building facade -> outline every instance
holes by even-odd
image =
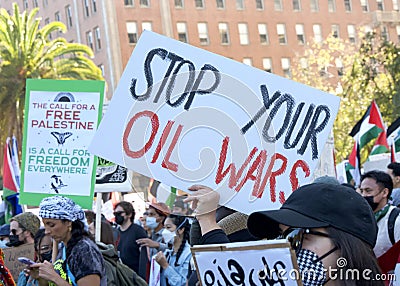
[[[147,29],[244,63],[278,75],[289,76],[293,58],[312,41],[322,41],[331,33],[350,42],[357,42],[357,29],[361,27],[368,29],[378,27],[387,38],[395,42],[400,38],[399,0],[0,0],[0,7],[11,11],[13,1],[17,2],[20,8],[30,10],[37,7],[44,24],[56,20],[64,22],[69,30],[63,35],[68,41],[82,43],[91,47],[95,53],[94,61],[102,70],[107,82],[107,97],[110,98],[143,30]]]

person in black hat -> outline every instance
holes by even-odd
[[[1,226],[0,227],[0,248],[6,248],[7,246],[6,244],[9,242],[10,226],[9,224],[5,224]]]
[[[372,280],[381,273],[373,249],[376,242],[377,232],[377,225],[372,211],[365,199],[351,189],[341,185],[313,183],[301,187],[292,193],[279,210],[262,211],[253,213],[249,216],[247,224],[251,234],[259,238],[275,239],[279,237],[288,239],[296,254],[300,271],[313,271],[314,275],[302,275],[303,286],[314,285],[384,285],[383,281]],[[215,221],[215,211],[220,195],[208,187],[196,185],[189,188],[195,193],[186,200],[193,202],[202,231],[204,244],[211,240],[215,243],[224,243],[228,241]],[[326,270],[339,270],[338,265],[343,273],[350,271],[359,273],[359,275],[331,276],[332,272]],[[339,258],[346,263],[339,265]]]

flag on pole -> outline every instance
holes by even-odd
[[[400,117],[399,117],[388,127],[387,132],[387,139],[390,146],[391,154],[391,162],[395,162],[395,153],[399,151],[400,151]]]
[[[373,101],[363,116],[356,124],[351,131],[350,134],[353,138],[358,138],[359,149],[361,149],[374,138],[377,138],[380,133],[385,130],[385,127],[378,107],[375,101]]]
[[[354,143],[352,151],[349,157],[349,166],[348,170],[346,169],[351,175],[355,183],[355,187],[360,185],[361,171],[360,156],[358,140],[356,139]]]
[[[19,194],[18,196],[20,185],[20,171],[18,158],[17,143],[15,137],[11,138],[8,137],[5,144],[4,149],[3,177],[3,198],[6,202],[5,219],[6,223],[8,223],[11,217],[22,212],[22,208],[19,204]]]

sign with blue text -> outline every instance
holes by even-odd
[[[104,117],[89,148],[90,152],[110,161],[184,191],[193,184],[207,185],[221,194],[221,204],[248,214],[253,211],[278,208],[297,187],[310,181],[338,111],[340,99],[333,95],[266,72],[149,31],[144,31],[128,63]]]

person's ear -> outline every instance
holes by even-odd
[[[384,197],[388,199],[390,198],[388,196],[389,192],[388,188],[384,188],[383,193]]]

